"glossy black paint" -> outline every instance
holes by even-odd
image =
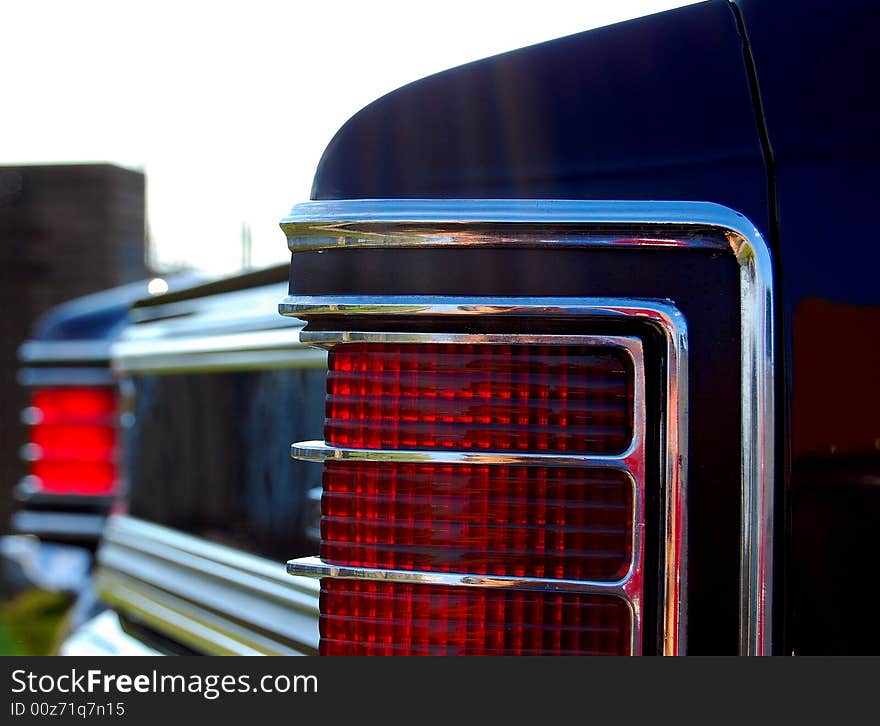
[[[124,472],[130,497],[129,514],[279,561],[312,553],[304,532],[305,492],[320,484],[320,468],[289,459],[289,446],[293,441],[322,438],[325,370],[321,369],[289,369],[266,371],[147,376],[134,378],[134,426],[124,431]]]
[[[727,2],[715,0],[522,49],[449,70],[405,86],[365,107],[342,127],[327,147],[314,179],[313,199],[395,198],[512,198],[705,200],[721,203],[746,214],[766,232],[769,225],[767,182],[736,16]]]
[[[860,600],[871,602],[880,598],[880,581],[857,576],[876,569],[874,534],[866,523],[880,520],[880,419],[875,415],[880,402],[880,287],[877,282],[880,254],[872,233],[880,190],[876,169],[880,163],[880,133],[878,125],[876,30],[880,21],[880,9],[875,3],[810,0],[780,4],[756,0],[738,0],[752,53],[772,158],[771,173],[778,194],[777,264],[785,390],[779,394],[782,411],[787,413],[784,446],[788,482],[783,492],[790,518],[780,552],[789,551],[789,588],[784,615],[789,616],[786,650],[801,652],[876,652],[880,638],[877,622],[853,616],[842,595],[846,577]],[[858,459],[861,475],[853,477],[852,458]]]

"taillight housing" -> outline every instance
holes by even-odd
[[[624,654],[641,652],[645,484],[645,406],[643,345],[638,338],[615,336],[492,335],[382,333],[374,338],[365,332],[360,340],[329,345],[325,441],[294,445],[294,455],[324,461],[320,560],[291,562],[293,573],[329,576],[322,580],[321,652],[327,654]]]
[[[117,432],[116,421],[118,408],[115,390],[109,386],[56,386],[37,388],[33,391],[30,406],[24,410],[22,417],[24,422],[29,425],[28,442],[22,449],[23,458],[28,462],[28,489],[39,494],[93,496],[112,495],[117,488],[117,473],[116,460]]]

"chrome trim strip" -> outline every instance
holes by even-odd
[[[761,655],[772,653],[773,551],[775,459],[775,337],[773,276],[770,250],[759,230],[743,214],[711,202],[659,201],[521,200],[454,200],[380,199],[366,200],[313,201],[295,206],[281,224],[292,252],[350,246],[471,246],[482,243],[477,235],[469,234],[465,222],[596,225],[609,224],[649,226],[662,238],[664,228],[683,226],[716,230],[720,240],[679,240],[642,238],[628,241],[627,246],[660,247],[672,244],[683,248],[713,246],[734,252],[741,269],[741,378],[742,398],[741,515],[740,654]],[[403,224],[407,222],[446,225],[439,229],[370,230],[370,224]],[[549,247],[578,244],[577,239],[556,239],[549,235],[528,243]],[[588,246],[620,246],[621,239],[586,238],[579,243]],[[515,233],[491,244],[517,246]]]
[[[123,339],[114,344],[112,351],[112,367],[116,374],[173,373],[203,371],[321,367],[326,366],[326,355],[299,343],[299,328],[291,326],[286,328],[253,331],[245,333],[196,337]]]
[[[108,367],[97,368],[65,367],[29,367],[20,369],[17,376],[17,380],[20,385],[29,387],[76,386],[106,386],[113,385],[114,379],[112,374]]]
[[[147,318],[127,327],[111,347],[111,366],[115,374],[167,374],[197,372],[259,370],[287,368],[325,367],[327,358],[321,353],[301,344],[298,337],[303,324],[280,317],[274,312],[278,296],[285,288],[284,282],[272,284],[133,310],[133,319]]]
[[[728,231],[727,238],[740,266],[741,297],[742,437],[741,464],[742,468],[741,611],[740,651],[745,655],[771,655],[773,642],[772,623],[775,454],[775,356],[774,297],[770,251],[757,229],[752,227],[752,235],[736,230]]]
[[[629,607],[631,628],[630,637],[630,654],[636,655],[641,654],[642,621],[640,589],[641,585],[641,565],[637,568],[633,567],[624,579],[614,582],[604,582],[500,576],[369,568],[331,565],[316,557],[304,557],[287,562],[288,574],[316,578],[331,578],[461,587],[498,588],[510,590],[552,593],[592,594],[618,597]],[[643,524],[637,528],[642,530]]]
[[[131,618],[141,622],[172,640],[209,655],[295,655],[312,654],[312,650],[304,652],[287,647],[248,628],[239,625],[210,611],[192,605],[190,601],[172,596],[139,580],[133,580],[120,573],[109,574],[100,570],[95,577],[95,585],[101,598],[109,604],[122,610]]]
[[[334,447],[321,440],[292,443],[290,453],[292,458],[311,462],[344,461],[415,463],[540,466],[610,468],[631,472],[626,460],[634,454],[638,445],[634,442],[622,455],[579,455],[523,453],[511,453],[495,451],[368,449]]]
[[[11,529],[16,532],[45,537],[58,537],[73,540],[96,540],[100,538],[106,521],[106,514],[93,514],[51,511],[35,511],[22,509],[14,513],[11,519]]]
[[[330,348],[338,344],[364,342],[379,343],[433,343],[492,344],[512,344],[557,345],[576,344],[594,346],[625,348],[633,356],[640,352],[641,345],[638,339],[629,337],[596,335],[500,334],[483,334],[398,332],[322,331],[302,331],[301,336],[302,341],[318,347]],[[528,310],[521,311],[528,315]]]
[[[23,363],[30,364],[41,363],[98,362],[105,361],[109,358],[110,350],[110,342],[106,340],[97,341],[86,340],[43,341],[37,340],[30,340],[22,344],[18,350],[18,357]]]
[[[202,334],[208,329],[213,334],[277,327],[277,317],[273,320],[270,314],[279,295],[285,293],[287,282],[276,282],[236,290],[212,292],[208,294],[178,300],[152,299],[147,306],[136,306],[130,310],[129,317],[135,328],[160,327],[164,334],[185,335]]]
[[[100,597],[119,609],[142,619],[159,632],[208,653],[316,653],[318,641],[318,584],[307,579],[287,577],[282,565],[164,527],[126,516],[112,516],[109,520],[98,556],[96,583]]]
[[[212,612],[192,605],[189,601],[169,595],[164,591],[127,577],[120,573],[109,574],[100,570],[95,577],[95,585],[101,598],[108,604],[124,611],[129,617],[146,625],[174,641],[209,655],[297,655],[302,654],[284,647],[248,629],[237,626],[234,622],[218,617]]]
[[[610,582],[489,575],[481,575],[342,566],[326,563],[318,557],[305,557],[288,561],[287,566],[290,574],[316,578],[326,577],[421,584],[430,584],[523,590],[550,592],[588,593],[608,595],[617,595],[628,600],[627,586],[628,576],[618,581]]]
[[[562,225],[648,225],[660,229],[665,226],[703,227],[737,231],[754,227],[744,216],[728,208],[709,202],[506,199],[362,199],[358,200],[315,200],[295,205],[280,225],[288,238],[288,245],[292,252],[310,251],[343,247],[430,246],[523,246],[525,242],[514,235],[499,240],[499,233],[479,234],[463,225],[476,223]],[[550,246],[599,246],[632,247],[645,246],[716,247],[711,240],[678,240],[670,237],[624,239],[618,234],[594,237],[550,235],[528,240],[529,245]],[[408,223],[426,226],[416,230],[370,229],[379,225],[404,225]]]

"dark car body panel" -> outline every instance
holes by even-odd
[[[292,462],[287,452],[291,441],[320,437],[324,403],[324,370],[311,368],[307,369],[149,375],[135,377],[135,423],[127,432],[126,450],[134,457],[125,464],[131,491],[129,511],[134,516],[281,562],[293,552],[307,554],[314,545],[305,538],[306,493],[320,484],[320,470],[301,462]]]
[[[581,33],[455,68],[408,85],[372,103],[351,118],[330,142],[317,170],[312,191],[313,199],[404,198],[507,198],[701,200],[720,203],[745,214],[766,233],[770,219],[764,161],[736,17],[728,3],[718,0]]]
[[[738,0],[753,57],[772,159],[771,172],[777,195],[777,252],[779,306],[786,364],[782,403],[790,411],[785,439],[791,524],[788,529],[790,645],[801,652],[876,653],[880,645],[880,629],[851,616],[844,602],[858,579],[860,596],[872,601],[880,597],[877,579],[858,576],[875,568],[872,531],[880,527],[880,374],[880,288],[877,284],[880,251],[871,233],[880,191],[876,170],[880,159],[878,124],[876,31],[880,11],[870,3],[811,0],[783,5],[753,0]]]

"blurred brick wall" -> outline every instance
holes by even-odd
[[[142,173],[104,164],[42,166],[0,166],[0,531],[7,531],[12,502],[12,489],[24,472],[17,453],[24,440],[24,430],[19,421],[19,412],[27,403],[23,390],[16,384],[17,348],[28,336],[32,324],[39,315],[56,304],[87,294],[145,277],[145,180]]]

